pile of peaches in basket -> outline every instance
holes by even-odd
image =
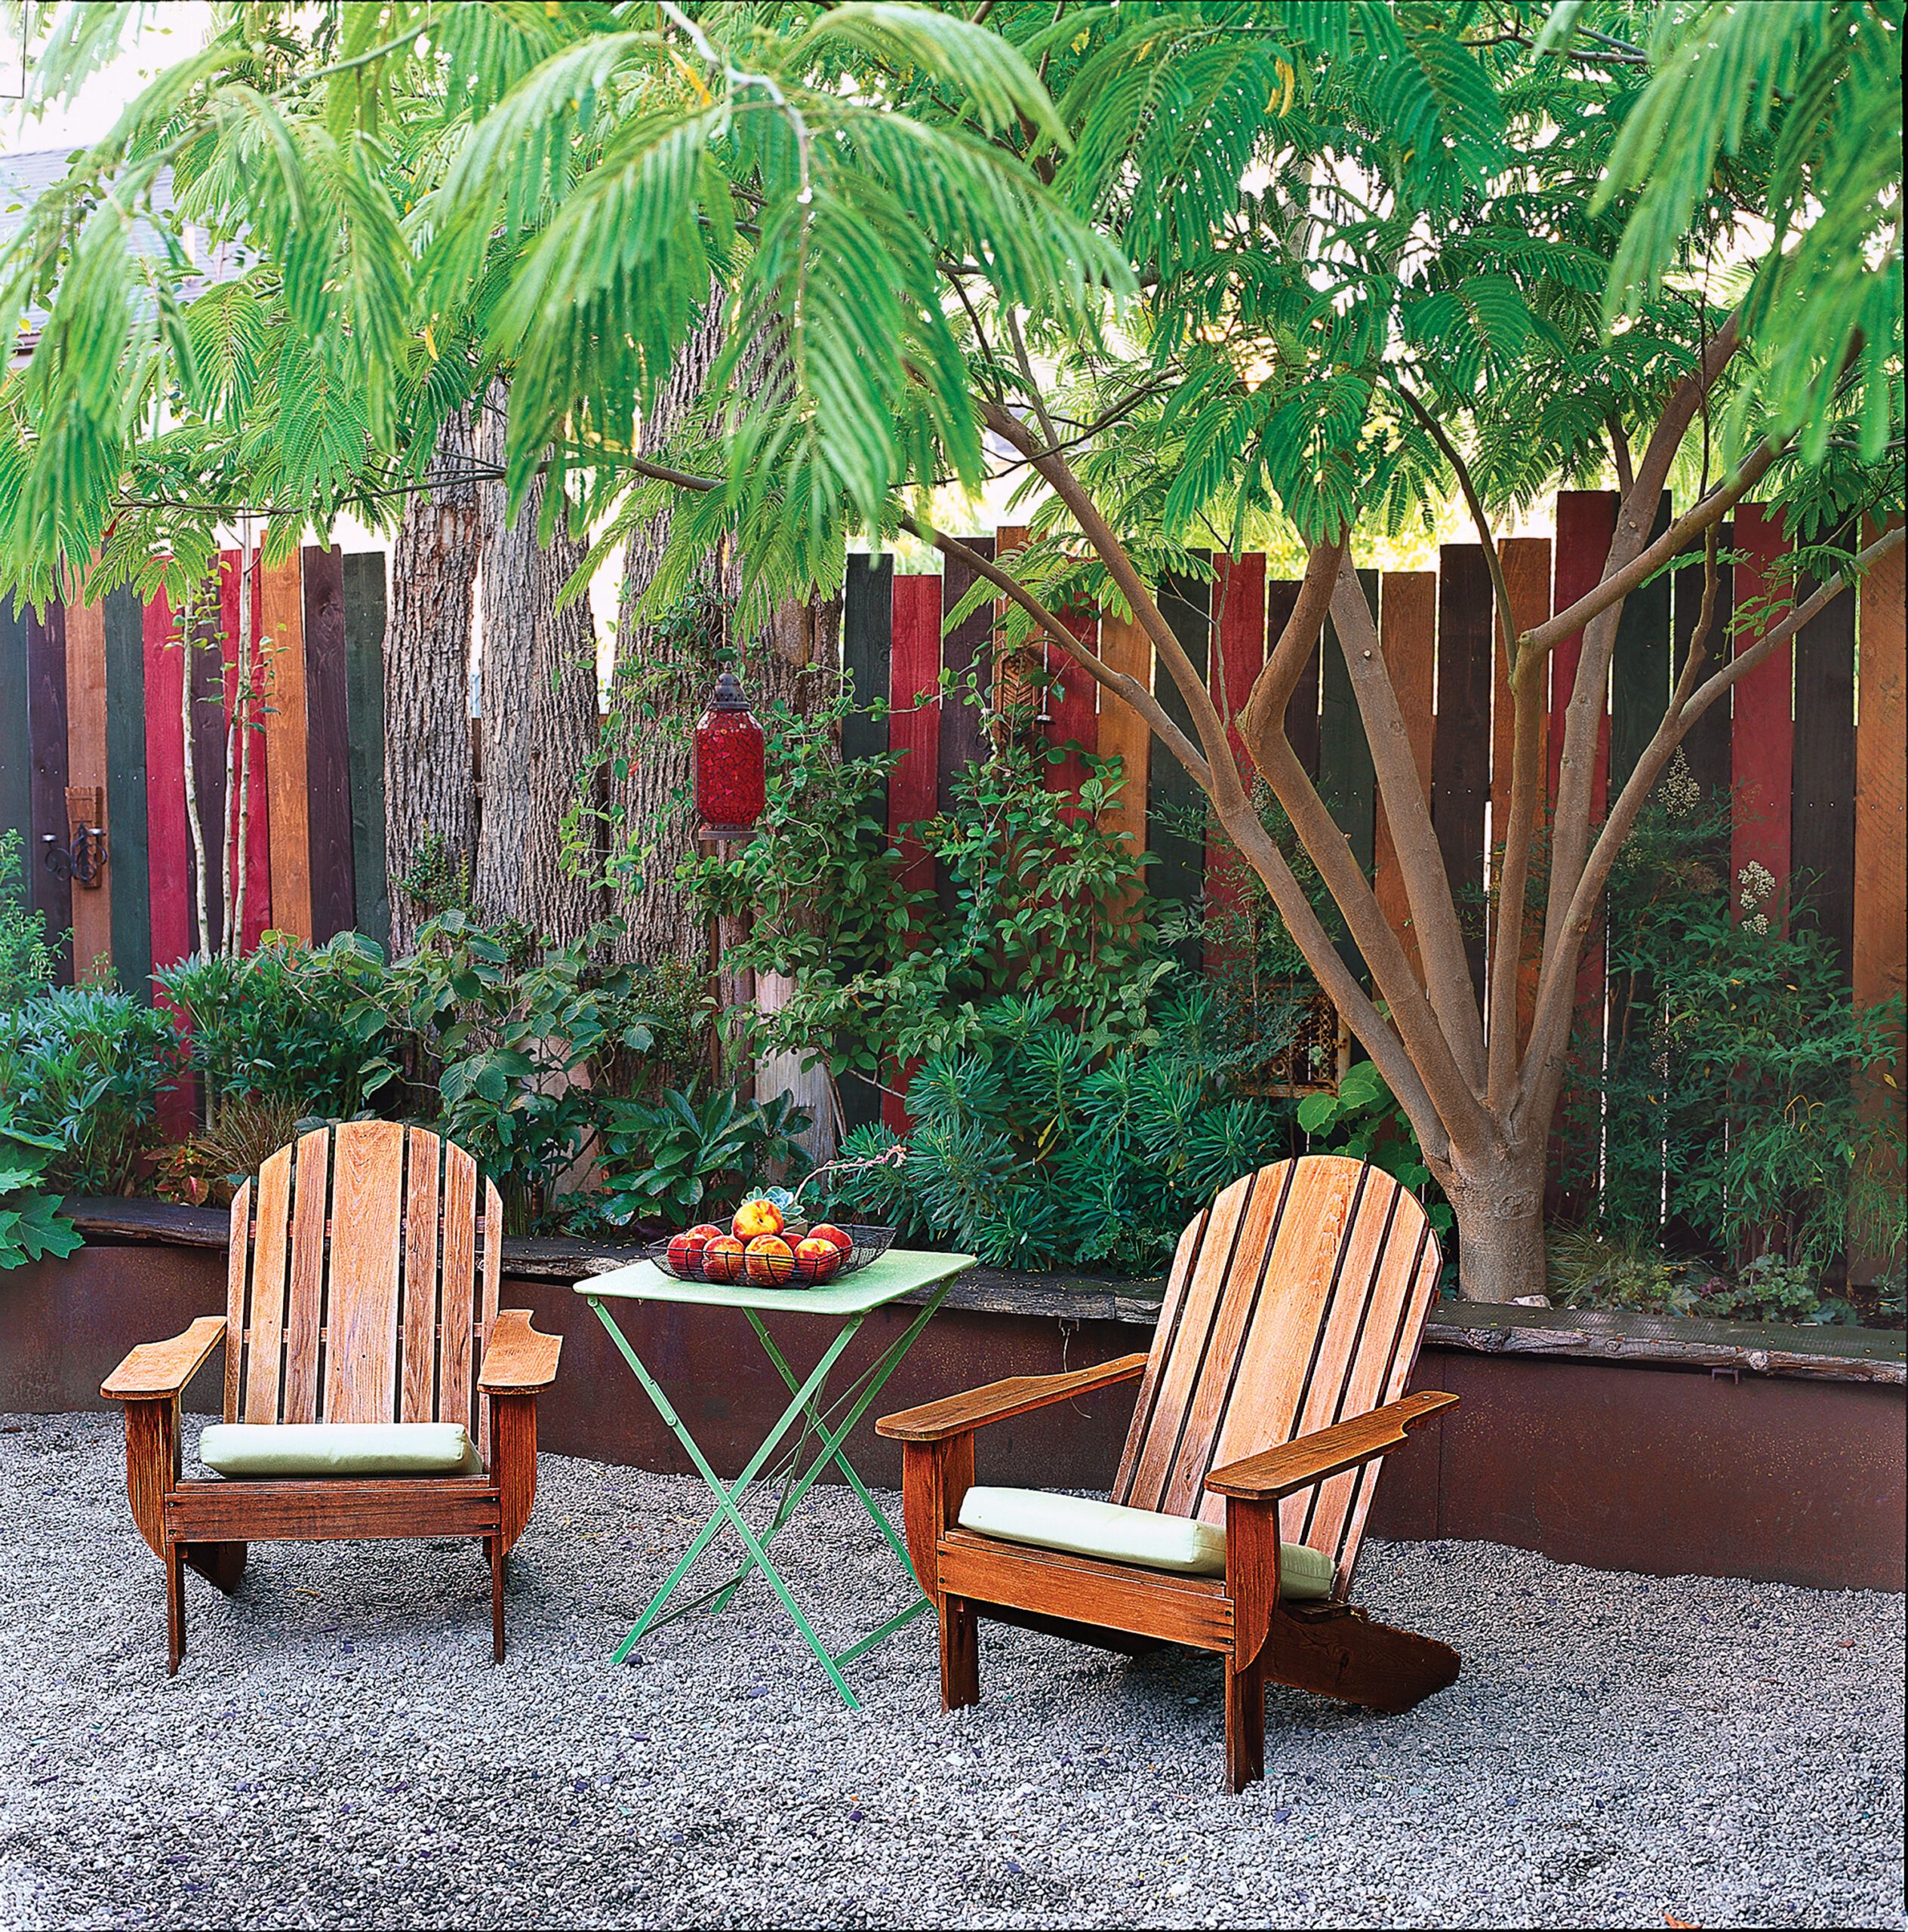
[[[759,1285],[808,1286],[827,1282],[838,1274],[854,1251],[854,1241],[848,1231],[827,1222],[811,1226],[798,1217],[792,1220],[773,1201],[758,1197],[742,1202],[728,1229],[705,1222],[670,1238],[663,1258],[669,1272],[681,1279],[728,1284],[744,1280]]]

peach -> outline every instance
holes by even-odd
[[[811,1228],[808,1238],[829,1241],[839,1249],[845,1257],[852,1250],[853,1239],[845,1231],[834,1224],[824,1223]]]
[[[732,1220],[731,1232],[746,1243],[758,1237],[778,1235],[783,1231],[784,1218],[780,1209],[767,1199],[756,1198],[743,1201]]]
[[[698,1263],[708,1241],[720,1232],[712,1228],[697,1227],[676,1234],[669,1239],[666,1252],[670,1266],[681,1274],[696,1275]]]
[[[817,1235],[811,1235],[796,1244],[793,1254],[805,1272],[816,1283],[825,1282],[838,1272],[845,1258],[845,1251],[833,1242]]]
[[[744,1254],[744,1263],[749,1280],[760,1285],[776,1285],[789,1282],[795,1272],[794,1253],[789,1244],[777,1235],[764,1233],[748,1242]]]
[[[734,1235],[718,1234],[702,1251],[701,1261],[703,1278],[711,1282],[731,1283],[740,1277],[744,1266],[745,1244]]]

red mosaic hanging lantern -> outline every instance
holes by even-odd
[[[704,837],[721,841],[747,838],[757,825],[765,805],[765,739],[750,703],[732,672],[724,670],[719,675],[707,708],[694,730],[694,801]]]

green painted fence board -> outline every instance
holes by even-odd
[[[342,558],[353,888],[358,931],[382,946],[389,943],[390,918],[386,863],[383,761],[384,721],[383,641],[386,618],[385,559],[382,552],[347,554]]]
[[[112,853],[108,869],[112,955],[116,977],[122,987],[143,1000],[150,999],[152,958],[145,716],[144,617],[142,605],[131,586],[122,586],[107,594],[103,608],[106,708],[107,823]]]

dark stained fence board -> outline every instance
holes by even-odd
[[[0,603],[0,832],[11,830],[19,835],[20,884],[30,900],[30,869],[36,861],[32,848],[32,789],[29,718],[28,618],[17,606],[8,601]]]
[[[208,943],[215,951],[222,943],[227,897],[226,869],[227,721],[222,605],[212,599],[214,586],[208,585],[198,601],[194,617],[195,641],[189,657],[192,682],[192,741],[198,812],[206,850]]]
[[[1163,742],[1155,742],[1150,752],[1147,807],[1148,838],[1157,861],[1147,874],[1147,891],[1160,906],[1198,906],[1204,885],[1205,795],[1176,755]],[[1159,608],[1202,684],[1209,678],[1211,658],[1211,583],[1202,576],[1169,572],[1158,589]],[[1156,655],[1154,694],[1168,715],[1197,743],[1189,708],[1166,667]],[[1201,949],[1187,941],[1177,949],[1189,971],[1198,970]]]
[[[1433,761],[1433,815],[1434,827],[1466,934],[1466,949],[1479,998],[1482,998],[1484,957],[1483,888],[1485,807],[1490,786],[1492,594],[1488,568],[1481,546],[1445,545],[1441,552],[1438,629],[1437,708]]]
[[[1217,654],[1218,674],[1214,688],[1223,696],[1229,744],[1243,780],[1250,788],[1254,769],[1236,724],[1264,665],[1266,651],[1266,558],[1254,552],[1235,559],[1223,555],[1217,558],[1212,591],[1214,610],[1213,635]],[[1205,866],[1205,893],[1209,912],[1223,917],[1236,912],[1242,900],[1243,863],[1214,820],[1209,819]],[[1209,943],[1205,961],[1209,968],[1215,963],[1216,949]]]
[[[842,669],[848,697],[855,709],[842,720],[841,752],[845,761],[879,755],[888,749],[887,721],[875,711],[888,703],[888,666],[893,646],[893,556],[854,552],[848,557],[842,631]],[[883,782],[875,815],[885,821],[886,786]]]
[[[1632,592],[1625,599],[1618,623],[1611,666],[1610,788],[1613,800],[1618,794],[1665,715],[1670,688],[1672,583],[1666,572]],[[1661,497],[1651,534],[1652,541],[1668,528],[1670,500],[1666,491]]]
[[[1316,778],[1319,771],[1320,710],[1320,651],[1315,644],[1288,703],[1285,719],[1286,737],[1295,755],[1308,774]],[[1300,585],[1296,580],[1281,580],[1268,583],[1266,595],[1266,653],[1269,660],[1296,605]]]
[[[320,943],[355,924],[355,885],[348,710],[348,672],[340,553],[336,547],[306,546],[303,552],[307,732],[307,780],[313,938]]]
[[[1685,737],[1682,748],[1689,769],[1710,802],[1727,797],[1731,782],[1731,695],[1727,692],[1696,721]],[[1700,615],[1706,573],[1699,561],[1675,574],[1673,592],[1673,677],[1681,676]],[[1700,676],[1710,675],[1727,651],[1734,593],[1734,571],[1727,554],[1734,544],[1734,530],[1726,525],[1719,539],[1716,592],[1712,620],[1706,635]]]
[[[1370,877],[1374,866],[1375,779],[1372,758],[1336,629],[1328,617],[1322,650],[1318,786],[1322,797],[1363,871]],[[1380,574],[1367,569],[1357,573],[1376,622],[1379,614]],[[1340,943],[1340,952],[1356,972],[1364,973],[1362,960],[1349,937]]]
[[[1775,882],[1775,896],[1785,903],[1791,869],[1791,802],[1793,755],[1793,646],[1784,643],[1734,686],[1731,748],[1733,792],[1731,872],[1732,888],[1752,863],[1767,872]],[[1783,561],[1789,549],[1779,513],[1768,515],[1761,506],[1743,505],[1737,512],[1735,529],[1741,561],[1737,568],[1736,591],[1740,604],[1759,606],[1773,595],[1787,595]],[[1759,623],[1754,632],[1737,640],[1737,650],[1749,648],[1768,626]]]
[[[947,690],[940,707],[936,796],[939,808],[944,812],[952,807],[956,783],[962,773],[982,757],[984,710],[972,700],[977,690],[984,701],[990,691],[991,670],[989,645],[994,623],[992,603],[984,603],[953,630],[943,635],[940,664],[947,675]],[[940,581],[942,624],[965,595],[973,581],[972,574],[959,560],[948,558]],[[996,546],[992,537],[963,539],[969,548],[991,561]]]
[[[1434,571],[1386,573],[1382,581],[1380,612],[1381,648],[1403,720],[1423,798],[1429,799],[1434,732],[1437,576]],[[1397,851],[1380,799],[1374,810],[1374,890],[1388,922],[1400,936],[1407,955],[1422,980],[1421,959]]]
[[[385,556],[380,551],[347,555],[342,559],[355,908],[356,929],[381,946],[389,943],[390,920],[385,847],[383,641],[386,614]]]
[[[1322,651],[1318,781],[1321,795],[1362,866],[1369,873],[1373,863],[1374,780],[1371,755],[1335,629],[1328,618]],[[1379,573],[1365,569],[1357,573],[1376,620],[1378,615]]]
[[[112,951],[119,985],[141,1001],[149,1000],[152,961],[147,828],[143,613],[131,586],[122,586],[107,595],[103,609],[106,687],[107,816],[112,861],[109,870]]]
[[[65,792],[68,768],[65,612],[57,603],[29,615],[27,629],[28,692],[26,711],[30,769],[31,832],[24,857],[30,903],[44,917],[47,940],[59,951],[58,975],[63,983],[72,983],[72,971],[71,884],[45,864],[48,834],[63,846],[68,843]]]
[[[1845,591],[1800,629],[1796,641],[1794,758],[1791,834],[1793,874],[1801,903],[1796,923],[1815,929],[1830,942],[1844,977],[1851,970],[1854,918],[1855,731],[1854,724],[1855,595]],[[1806,580],[1798,586],[1798,600],[1810,594],[1813,586]]]

